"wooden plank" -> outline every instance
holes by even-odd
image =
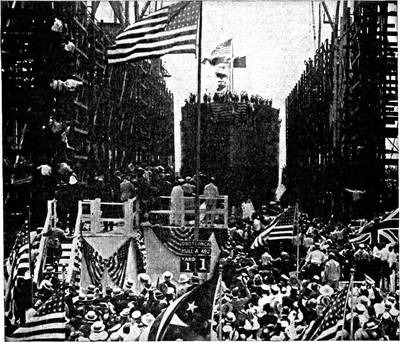
[[[76,46],[76,51],[84,57],[84,58],[89,59],[86,53],[85,53],[80,49],[77,47]]]
[[[88,106],[77,100],[74,100],[74,104],[75,104],[81,108],[87,111],[88,110]]]
[[[75,23],[79,26],[78,27],[87,34],[87,31],[84,25],[75,17],[74,18]]]

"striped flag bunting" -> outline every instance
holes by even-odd
[[[156,235],[170,251],[179,256],[187,255],[182,253],[182,241],[193,240],[194,238],[194,231],[193,227],[174,227],[168,228],[158,227],[154,227],[153,230]]]
[[[341,334],[342,328],[344,324],[345,319],[344,315],[345,315],[346,300],[349,290],[350,286],[348,283],[344,288],[339,291],[334,300],[332,305],[327,308],[322,316],[323,318],[319,325],[314,327],[316,329],[311,329],[306,335],[302,337],[302,340],[338,340]]]
[[[86,240],[82,238],[82,248],[84,257],[86,262],[89,275],[93,285],[99,285],[104,272],[105,265],[105,261],[103,259],[99,254]]]
[[[128,239],[118,250],[113,256],[111,256],[107,264],[107,269],[110,276],[114,283],[121,287],[122,287],[124,282],[125,278],[127,263],[128,256],[131,239]]]
[[[253,249],[261,247],[266,245],[268,241],[279,240],[292,240],[294,233],[294,226],[297,214],[297,210],[296,207],[289,207],[281,214],[276,218],[270,226],[259,235],[257,237],[254,241],[251,247]]]
[[[14,290],[18,276],[23,276],[29,269],[29,256],[28,233],[28,226],[24,225],[20,232],[17,235],[16,240],[11,251],[5,267],[5,278],[9,284],[8,290],[10,295],[6,297],[5,310],[12,321],[14,320]],[[39,248],[41,236],[35,232],[30,232],[31,250],[32,255]]]
[[[115,45],[108,49],[108,63],[111,64],[158,57],[168,54],[196,53],[197,28],[200,9],[200,2],[182,1],[163,8],[148,15],[141,20],[130,25],[121,33],[117,36]]]
[[[74,288],[75,290],[79,291],[80,287],[81,272],[82,258],[82,238],[83,237],[79,236],[75,239],[78,239],[76,245],[76,247],[74,251],[74,257],[72,267],[72,271],[71,284]]]
[[[65,295],[65,288],[63,283],[58,290],[40,307],[35,315],[28,321],[24,327],[20,327],[14,332],[13,337],[19,340],[65,340],[65,328],[66,320],[65,303],[64,299]]]
[[[210,104],[210,105],[213,115],[218,118],[225,118],[229,119],[233,117],[233,115],[242,115],[240,116],[247,114],[248,109],[248,105],[245,103],[222,102],[221,103],[217,102],[214,102]]]

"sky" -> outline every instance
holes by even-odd
[[[234,56],[246,56],[247,68],[239,69],[234,69],[234,90],[238,93],[245,89],[249,95],[258,94],[265,98],[272,99],[274,108],[280,109],[281,126],[280,143],[280,168],[285,164],[286,157],[285,134],[285,99],[298,81],[305,67],[304,62],[314,55],[313,21],[311,5],[311,1],[300,0],[279,1],[275,0],[265,1],[205,1],[203,3],[202,55],[207,56],[217,45],[233,37]],[[171,77],[166,79],[168,88],[174,93],[175,129],[175,150],[176,170],[180,169],[180,130],[181,108],[190,93],[197,93],[197,60],[193,54],[167,55],[162,58],[163,62]],[[216,88],[216,79],[214,75],[214,69],[210,66],[202,65],[202,95],[204,91],[211,92]],[[332,30],[328,24],[322,24],[321,39],[329,38]],[[315,22],[316,30],[318,30],[318,7],[320,2],[314,0]],[[334,15],[335,1],[326,1],[332,18]],[[103,4],[103,10],[110,10]],[[170,4],[164,1],[163,6]]]

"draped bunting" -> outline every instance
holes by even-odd
[[[103,259],[100,255],[86,240],[82,238],[82,248],[91,281],[95,286],[99,285],[106,268],[111,278],[116,285],[122,287],[125,278],[129,248],[132,238],[129,238],[113,255],[107,259]],[[138,268],[141,264],[143,269],[143,256],[137,258]],[[137,239],[135,239],[136,243],[136,253],[138,253],[138,244]]]
[[[176,255],[181,256],[185,255],[182,250],[182,242],[194,239],[194,227],[177,227],[165,228],[158,226],[154,226],[153,230],[158,239],[173,253]],[[224,244],[227,238],[228,234],[226,229],[220,229],[201,228],[199,231],[199,240],[208,240],[213,232],[217,242],[219,246]]]
[[[122,287],[124,282],[126,271],[128,254],[129,252],[129,247],[132,239],[128,239],[108,260],[107,267],[108,272],[110,276],[114,283],[121,287]]]
[[[87,266],[88,271],[92,284],[99,285],[104,272],[105,262],[103,258],[99,254],[86,240],[82,238],[82,247],[84,256]]]

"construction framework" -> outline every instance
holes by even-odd
[[[113,24],[98,22],[95,18],[96,9],[89,6],[87,1],[51,1],[33,2],[8,1],[2,3],[2,47],[3,151],[5,210],[21,216],[21,210],[32,201],[32,175],[40,164],[48,162],[42,152],[50,147],[51,143],[42,137],[51,117],[71,128],[68,137],[68,144],[73,148],[68,150],[67,161],[78,174],[80,182],[84,185],[92,176],[101,175],[107,178],[117,169],[123,170],[129,164],[173,166],[174,145],[173,124],[173,95],[167,88],[164,78],[166,74],[160,59],[114,66],[107,65],[106,48],[113,43],[113,38],[129,21],[129,3],[125,5],[125,15],[122,14],[123,2],[112,2],[111,6],[119,19]],[[52,80],[64,80],[72,79],[83,83],[73,91],[60,91],[49,86]],[[55,18],[62,20],[62,35],[52,30]],[[137,2],[135,8],[135,19],[141,18],[149,8],[149,3],[145,4],[140,15]],[[60,47],[70,41],[74,44],[75,50],[69,54]]]
[[[355,216],[370,217],[398,206],[397,194],[398,190],[398,147],[397,32],[397,2],[363,1],[355,1],[352,9],[345,0],[342,4],[342,16],[333,25],[332,39],[319,47],[313,59],[306,62],[306,69],[301,78],[286,100],[287,140],[287,164],[284,180],[288,188],[287,201],[299,199],[303,209],[314,215],[334,214],[338,217],[346,218]],[[339,15],[339,4],[336,11]]]

